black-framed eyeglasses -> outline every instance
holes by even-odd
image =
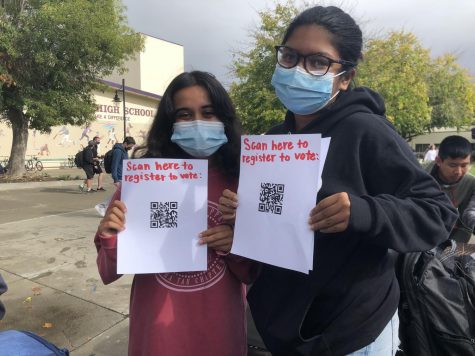
[[[302,55],[295,50],[289,47],[280,45],[282,46],[275,46],[277,62],[280,66],[288,69],[296,66],[302,57],[305,70],[312,75],[317,76],[324,76],[328,71],[333,63],[337,63],[347,67],[352,67],[356,66],[352,62],[343,60],[336,60],[321,54]]]

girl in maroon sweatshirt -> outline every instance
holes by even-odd
[[[256,265],[249,260],[229,254],[233,239],[232,227],[223,223],[221,214],[217,208],[219,196],[224,189],[236,190],[239,165],[240,127],[231,100],[222,86],[211,74],[195,71],[178,75],[167,88],[160,103],[145,144],[137,149],[134,155],[144,158],[208,158],[209,163],[208,194],[208,229],[200,234],[200,243],[208,245],[208,270],[201,272],[146,274],[135,275],[131,291],[130,312],[129,355],[149,355],[172,356],[247,355],[245,308],[245,283],[250,283],[256,275]],[[97,262],[100,275],[105,285],[121,277],[116,273],[117,232],[125,229],[126,206],[120,200],[120,188],[114,196],[105,216],[99,225],[95,240],[98,253]]]

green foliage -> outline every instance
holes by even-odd
[[[368,42],[364,55],[365,60],[359,67],[356,81],[358,85],[365,85],[377,91],[384,97],[386,105],[388,118],[392,121],[402,136],[407,139],[430,131],[434,128],[453,127],[459,128],[474,121],[475,94],[471,79],[466,70],[456,64],[456,58],[449,53],[431,60],[428,50],[423,48],[413,33],[393,32],[383,39],[373,39]]]
[[[429,104],[428,87],[426,80],[427,71],[430,61],[429,51],[421,47],[416,37],[412,33],[396,32],[390,34],[387,38],[370,40],[364,53],[364,62],[359,65],[355,84],[369,87],[382,95],[385,101],[388,119],[392,122],[403,137],[408,138],[423,133],[430,124],[432,109]]]
[[[473,85],[467,70],[460,67],[456,62],[456,58],[453,55],[447,54],[438,58],[433,62],[428,80],[429,84],[429,90],[430,104],[433,109],[432,114],[431,127],[441,128],[442,127],[455,127],[458,129],[464,126],[470,125],[475,119],[475,93]]]
[[[5,0],[5,7],[0,10],[0,115],[6,120],[12,122],[14,116],[8,114],[14,111],[24,113],[21,118],[28,121],[28,126],[44,132],[50,131],[51,126],[63,124],[79,125],[94,118],[95,105],[91,91],[100,87],[97,79],[110,73],[143,47],[142,37],[130,29],[123,14],[123,7],[119,1],[111,0],[39,0],[35,1]]]
[[[282,121],[285,114],[285,109],[275,95],[274,90],[270,83],[275,65],[275,53],[274,46],[281,43],[286,27],[299,11],[291,1],[286,4],[276,4],[275,8],[269,11],[260,11],[261,25],[252,35],[254,46],[248,50],[239,52],[235,55],[232,65],[232,70],[239,82],[231,84],[230,93],[231,97],[236,105],[237,111],[243,123],[244,130],[249,133],[256,134],[265,132],[272,126]]]

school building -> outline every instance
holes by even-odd
[[[472,133],[470,127],[466,127],[459,130],[455,128],[446,128],[436,129],[429,133],[415,137],[408,143],[416,153],[418,158],[422,158],[428,149],[431,144],[435,144],[437,147],[444,138],[448,136],[455,135],[463,136],[472,143],[472,151],[475,151],[475,144],[472,138]]]
[[[145,139],[152,121],[155,115],[158,104],[167,86],[174,77],[184,71],[184,50],[183,46],[143,34],[145,41],[144,50],[125,64],[129,71],[123,74],[116,73],[98,80],[107,86],[104,91],[97,91],[93,93],[96,104],[95,120],[80,127],[68,125],[52,127],[50,134],[42,134],[33,129],[29,131],[27,151],[27,159],[31,156],[36,156],[42,161],[45,168],[66,166],[68,157],[74,155],[85,146],[95,136],[101,137],[100,153],[104,154],[117,142],[123,142],[124,135],[134,137],[137,143],[141,143]],[[10,155],[12,140],[12,130],[4,123],[0,123],[0,161],[4,159]],[[125,95],[125,122],[123,99]]]

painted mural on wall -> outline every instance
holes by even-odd
[[[101,138],[101,144],[99,148],[99,153],[103,154],[113,147],[114,144],[123,142],[124,130],[122,107],[107,103],[97,105],[97,109],[95,114],[96,120],[81,127],[68,125],[63,125],[52,128],[50,134],[42,134],[35,130],[29,130],[29,136],[26,156],[37,156],[46,159],[65,159],[83,149],[93,137],[98,136]],[[151,123],[155,114],[155,109],[150,107],[126,104],[126,136],[133,136],[138,144],[142,143],[146,138]],[[4,123],[0,123],[0,157],[6,157],[10,155],[12,140],[12,133],[11,128]]]

